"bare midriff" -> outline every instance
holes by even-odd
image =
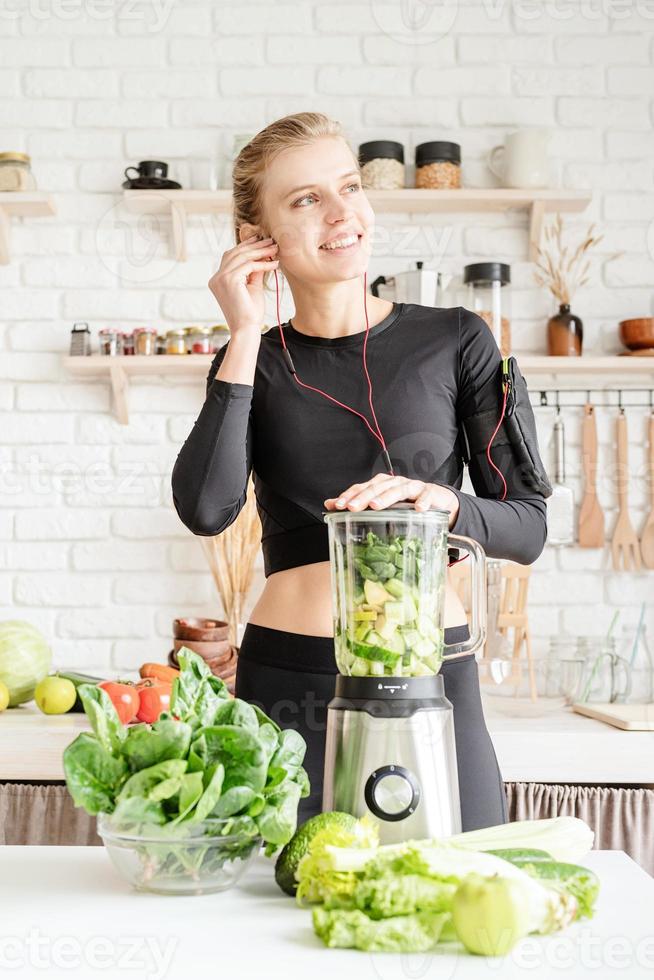
[[[330,563],[326,561],[301,566],[273,573],[268,576],[263,590],[248,619],[249,623],[279,630],[313,636],[333,637],[332,601]],[[465,609],[448,575],[446,580],[444,628],[468,624]]]

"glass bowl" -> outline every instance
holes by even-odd
[[[208,819],[192,824],[170,825],[142,824],[128,828],[114,825],[111,814],[99,813],[97,819],[97,830],[103,841],[110,859],[116,869],[135,889],[159,894],[186,895],[208,894],[227,890],[240,879],[259,851],[263,842],[261,837],[237,832],[234,819]]]

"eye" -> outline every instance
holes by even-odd
[[[310,193],[295,201],[292,206],[295,207],[301,205],[301,202],[308,198],[315,197],[315,195]],[[361,188],[359,181],[349,184],[346,189],[354,188],[358,192]]]

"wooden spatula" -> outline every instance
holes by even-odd
[[[650,511],[642,531],[640,544],[642,561],[646,568],[650,569],[654,569],[654,410],[650,413],[649,422],[649,471],[651,502]]]
[[[613,566],[615,570],[620,570],[621,562],[625,571],[641,570],[641,559],[638,539],[631,523],[628,513],[628,502],[627,495],[629,478],[628,461],[627,423],[623,408],[621,407],[616,424],[617,444],[617,482],[619,505],[619,513],[612,539],[612,550]]]
[[[604,514],[597,497],[596,490],[597,448],[597,437],[595,412],[593,404],[587,403],[584,407],[584,415],[582,431],[582,462],[585,478],[585,488],[579,514],[579,528],[578,539],[580,547],[591,548],[603,547],[605,542],[604,529]]]

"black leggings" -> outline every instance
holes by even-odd
[[[235,689],[236,696],[259,706],[282,727],[299,730],[308,745],[304,763],[311,783],[311,795],[300,801],[298,817],[300,823],[321,811],[327,710],[327,705],[334,695],[336,669],[333,638],[293,633],[247,623],[239,651]],[[474,653],[461,658],[443,662],[441,666],[446,697],[452,702],[463,831],[506,823],[508,819],[505,791],[493,745],[485,723],[480,694],[477,664]],[[454,643],[469,637],[468,626],[445,628],[445,643]]]

